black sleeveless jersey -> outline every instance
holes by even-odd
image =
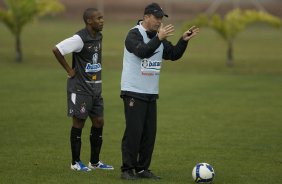
[[[67,88],[68,92],[89,95],[97,96],[101,95],[102,89],[102,80],[101,76],[102,64],[102,34],[98,31],[93,38],[86,28],[77,32],[76,34],[81,37],[84,44],[83,49],[79,52],[73,52],[72,57],[72,68],[75,70],[76,74],[73,78],[68,79]]]

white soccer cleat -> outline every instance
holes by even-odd
[[[102,162],[100,161],[96,164],[91,164],[91,162],[89,162],[88,167],[91,169],[97,169],[110,170],[114,170],[113,166],[105,164]]]
[[[71,163],[71,168],[72,170],[83,171],[91,171],[91,169],[83,164],[80,160],[79,162],[75,162],[75,163],[73,166]]]

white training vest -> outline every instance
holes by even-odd
[[[151,94],[159,94],[159,78],[162,60],[163,50],[163,44],[161,43],[159,47],[155,51],[153,57],[141,59],[132,53],[128,52],[126,48],[124,48],[123,67],[122,75],[121,80],[121,91],[127,91],[140,93]],[[138,25],[133,28],[137,28],[143,37],[143,40],[146,44],[150,41],[145,30],[142,25]]]

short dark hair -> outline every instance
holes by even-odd
[[[162,18],[163,16],[168,17],[168,15],[164,13],[164,12],[160,6],[158,6],[160,5],[156,3],[152,3],[150,4],[145,7],[144,14],[145,15],[151,14],[158,18]]]
[[[85,24],[87,24],[87,19],[90,19],[93,13],[93,12],[97,12],[99,10],[96,8],[87,8],[84,12],[83,17],[83,21],[84,19]]]

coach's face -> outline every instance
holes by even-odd
[[[87,20],[88,23],[95,32],[98,32],[103,30],[104,20],[104,18],[101,12],[96,11],[94,12],[93,13],[90,19]]]
[[[162,22],[163,17],[161,17],[159,18],[151,14],[149,15],[144,15],[144,21],[146,25],[146,29],[149,31],[158,31],[159,28]]]

